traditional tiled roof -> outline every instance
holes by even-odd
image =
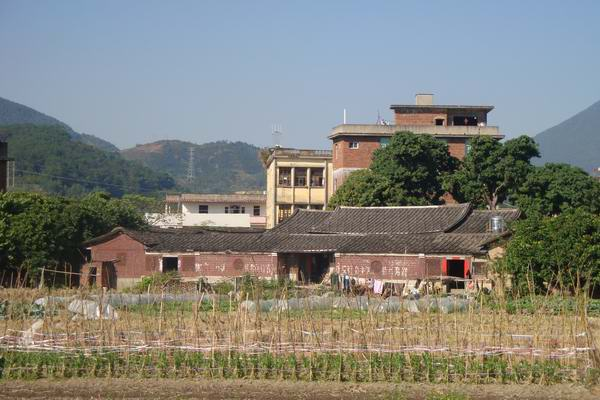
[[[464,221],[451,231],[457,233],[483,233],[490,232],[490,221],[495,216],[500,216],[507,224],[516,220],[521,216],[520,210],[516,209],[502,209],[498,210],[473,210]]]
[[[308,233],[319,229],[319,227],[335,212],[323,210],[312,210],[296,209],[292,215],[269,231],[270,234],[295,233]]]
[[[471,208],[469,204],[460,204],[447,206],[401,207],[341,207],[337,209],[319,225],[313,228],[312,232],[343,233],[388,234],[421,233],[444,232],[459,224],[467,215]]]
[[[489,232],[489,219],[495,215],[500,215],[509,223],[519,217],[519,210],[480,211],[471,209],[469,204],[462,205],[419,207],[368,207],[364,208],[342,207],[332,211],[298,210],[288,219],[269,231],[241,228],[152,229],[136,231],[119,228],[107,234],[88,242],[86,247],[107,241],[119,234],[125,234],[143,244],[149,252],[239,252],[258,253],[266,252],[289,253],[336,252],[345,253],[477,255],[483,253],[486,245],[504,235]]]

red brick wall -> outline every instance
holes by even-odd
[[[463,160],[466,154],[466,144],[467,138],[447,138],[446,141],[447,142],[450,155],[459,159]]]
[[[423,278],[427,273],[426,259],[417,256],[383,255],[363,255],[357,254],[353,255],[347,254],[336,255],[336,269],[339,274],[348,273],[350,277],[365,278],[388,279],[398,280]],[[374,271],[373,269],[377,270],[380,266],[381,271]]]
[[[333,169],[342,168],[368,168],[371,164],[373,152],[380,147],[379,137],[343,137],[333,141]],[[359,149],[353,149],[349,148],[349,143],[354,141],[359,142]]]
[[[395,112],[395,125],[435,125],[435,118],[443,118],[447,121],[447,117],[446,113],[436,113],[438,112],[430,113],[399,113]]]
[[[247,273],[261,277],[271,277],[277,275],[277,256],[270,254],[247,254],[203,253],[198,255],[189,254],[179,255],[179,274],[184,277],[209,276],[217,277],[221,276],[226,277],[240,276]],[[111,261],[116,260],[115,265],[117,277],[126,278],[139,278],[160,271],[161,254],[145,254],[145,250],[143,245],[124,234],[106,242],[91,247],[92,261],[100,265],[105,261]],[[176,254],[164,254],[172,257]]]
[[[145,250],[143,245],[124,234],[120,235],[104,243],[91,247],[92,262],[114,261],[117,277],[132,278],[150,274],[146,270],[146,263]]]
[[[274,277],[277,273],[277,256],[270,254],[225,254],[203,253],[195,256],[195,261],[193,270],[180,271],[181,275],[185,277],[203,276],[220,277],[229,277],[240,276],[248,273],[260,277]]]

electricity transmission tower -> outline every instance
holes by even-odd
[[[194,179],[194,148],[192,145],[189,149],[189,154],[188,165],[187,174],[186,178],[188,182],[192,182]]]

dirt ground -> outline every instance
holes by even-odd
[[[504,400],[513,399],[525,400],[566,399],[588,400],[600,398],[600,387],[587,388],[579,385],[555,385],[549,386],[527,385],[435,385],[395,384],[315,383],[282,381],[202,380],[138,380],[116,379],[71,379],[65,380],[11,381],[0,381],[0,399],[172,399],[176,398],[215,399],[259,399],[263,400],[280,399],[322,399],[326,400],[341,399],[425,399],[432,393],[444,394],[449,393],[461,394],[467,399]]]

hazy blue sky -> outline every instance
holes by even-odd
[[[0,96],[32,107],[68,123],[77,131],[93,134],[124,147],[166,138],[204,142],[224,139],[271,145],[271,124],[278,123],[285,129],[282,145],[311,148],[329,148],[327,133],[342,120],[342,109],[348,109],[348,123],[375,123],[378,109],[386,119],[392,119],[389,104],[413,103],[415,92],[434,92],[436,103],[495,104],[489,123],[500,126],[507,135],[535,134],[559,122],[600,99],[600,1],[411,1],[212,1],[56,1],[0,0]]]

